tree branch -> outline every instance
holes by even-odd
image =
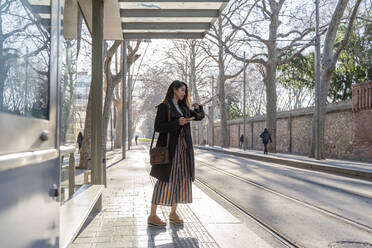
[[[34,23],[30,23],[26,24],[23,28],[16,29],[8,33],[4,34],[3,33],[1,39],[4,40],[5,40],[11,36],[17,33],[25,31],[27,28],[28,27]]]
[[[264,59],[260,58],[255,58],[259,55],[261,55],[263,54],[258,54],[258,55],[254,55],[252,58],[248,59],[245,60],[245,61],[247,64],[254,63],[259,64],[266,65],[267,62]],[[229,54],[235,58],[235,59],[239,61],[244,62],[244,60],[245,59],[241,57],[236,55],[236,54],[231,51],[230,50],[226,45],[224,42],[223,44],[225,48],[225,52]]]
[[[239,30],[244,32],[246,36],[257,39],[257,40],[261,42],[267,46],[268,45],[268,41],[261,38],[260,36],[249,33],[246,29],[241,26],[238,26],[234,24],[231,20],[231,19],[226,16],[225,16],[228,21],[231,25],[233,29]]]
[[[313,42],[309,42],[300,49],[293,54],[289,57],[285,59],[278,62],[278,65],[282,65],[287,63],[289,62],[297,56],[303,51],[307,48],[313,44]]]
[[[229,75],[225,75],[225,79],[229,79],[237,77],[242,71],[243,73],[244,68],[241,68],[237,73]]]
[[[357,14],[359,6],[362,0],[357,0],[357,1],[355,4],[354,8],[350,17],[347,29],[344,37],[340,45],[337,49],[334,55],[334,60],[337,60],[341,52],[348,42],[350,37],[353,26],[353,24]]]

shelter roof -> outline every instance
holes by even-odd
[[[229,0],[190,0],[186,1],[172,0],[104,0],[104,39],[108,40],[137,39],[192,39],[203,38],[226,6]],[[92,25],[92,0],[63,0],[64,10],[75,8],[79,5],[88,27],[91,31]],[[50,23],[50,0],[22,0],[29,4],[34,12],[42,22],[46,25]],[[75,23],[78,21],[74,11],[67,11],[70,13],[65,21]],[[75,33],[70,30],[69,33]]]

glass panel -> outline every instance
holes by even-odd
[[[62,11],[63,19],[63,29],[61,36],[62,45],[61,52],[62,65],[61,85],[61,89],[62,131],[61,143],[64,145],[74,145],[76,141],[75,137],[77,136],[74,131],[75,116],[74,112],[75,112],[74,106],[75,92],[77,73],[77,58],[79,50],[78,48],[80,40],[78,38],[78,30],[79,20],[77,2],[76,0],[65,1]]]
[[[79,53],[77,70],[78,70],[77,76],[77,80],[75,90],[76,95],[75,102],[75,133],[77,138],[80,131],[84,135],[85,124],[89,94],[91,82],[91,75],[92,53],[92,46],[91,48],[92,39],[88,28],[86,24],[83,19],[81,29],[81,44],[80,53]]]
[[[69,199],[69,159],[70,155],[68,154],[63,156],[62,156],[60,161],[61,165],[60,174],[61,172],[60,179],[60,193],[61,191],[60,198],[61,205],[63,202]]]
[[[33,5],[26,1],[14,0],[1,1],[0,12],[0,112],[5,112],[13,114],[44,119],[49,119],[49,74],[50,52],[50,1],[43,1],[43,5]]]

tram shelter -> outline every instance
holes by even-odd
[[[78,11],[82,14],[92,38],[92,56],[91,87],[94,103],[92,113],[102,113],[103,93],[103,82],[104,40],[122,40],[125,48],[127,40],[146,39],[202,39],[227,5],[228,0],[190,0],[186,1],[172,0],[33,0],[7,0],[0,8],[0,17],[3,25],[0,32],[1,48],[4,52],[0,62],[0,150],[0,181],[2,185],[0,189],[2,199],[0,203],[0,238],[5,247],[67,247],[77,234],[86,218],[93,209],[98,210],[102,208],[102,189],[104,185],[105,168],[102,159],[102,115],[98,114],[92,115],[91,124],[92,141],[91,146],[92,156],[91,185],[85,185],[76,192],[72,191],[69,200],[62,203],[60,199],[61,191],[61,158],[75,151],[61,146],[61,98],[62,94],[61,83],[64,71],[64,54],[69,54],[63,42],[75,40],[77,35]],[[23,107],[17,110],[16,102],[8,99],[13,86],[19,83],[21,91],[18,96]],[[124,92],[126,89],[126,49],[124,49]],[[125,159],[125,142],[123,142],[123,159]],[[18,57],[11,54],[15,49],[19,53]],[[25,34],[25,39],[19,35],[11,36],[16,33]],[[123,103],[123,115],[127,111]],[[11,78],[14,73],[20,76]],[[124,131],[122,141],[126,140]],[[6,55],[13,59],[8,61]]]

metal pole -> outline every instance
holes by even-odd
[[[132,119],[131,99],[132,85],[132,74],[129,68],[128,73],[128,89],[127,87],[128,95],[127,105],[128,104],[127,108],[128,110],[127,117],[127,130],[128,142],[127,146],[129,151],[131,147],[131,141]]]
[[[211,81],[212,85],[212,114],[211,118],[212,120],[211,124],[212,130],[212,145],[213,147],[215,143],[214,130],[214,110],[215,106],[214,91],[214,76],[212,76],[212,83]]]
[[[127,91],[126,87],[127,77],[127,41],[125,40],[124,39],[122,48],[123,50],[123,67],[124,65],[123,72],[123,81],[122,98],[123,102],[122,107],[122,159],[125,159],[126,157],[126,97]]]
[[[25,111],[24,109],[25,113],[23,114],[28,115],[27,111],[28,99],[28,57],[27,57],[29,52],[29,50],[27,46],[26,48],[26,54],[27,56],[25,56],[25,93],[24,97],[25,105]]]
[[[315,158],[319,160],[321,159],[321,153],[320,130],[320,44],[319,23],[319,0],[315,0],[316,8],[316,27],[315,32],[316,30],[315,49],[315,86],[316,84],[315,93],[316,97],[315,106],[315,139]]]
[[[92,92],[92,99],[97,103],[92,105],[92,113],[91,133],[92,167],[91,178],[92,184],[103,184],[102,141],[102,111],[103,89],[103,29],[104,7],[103,0],[92,0],[92,7],[93,11],[92,20]],[[102,207],[101,198],[97,203],[95,209],[99,211]]]
[[[246,138],[247,140],[246,131],[246,63],[245,59],[246,57],[246,53],[244,52],[244,67],[243,78],[244,76],[243,83],[244,92],[243,95],[244,95],[243,98],[243,137],[244,135],[243,142],[243,146],[244,152],[246,149]]]
[[[113,149],[113,111],[115,111],[113,107],[113,105],[111,105],[111,109],[110,120],[110,132],[111,148],[111,152]]]
[[[199,147],[200,145],[200,125],[198,125],[198,130],[197,134],[198,132],[197,136],[198,134],[198,140],[197,138]],[[199,122],[199,124],[200,124],[200,123]]]

